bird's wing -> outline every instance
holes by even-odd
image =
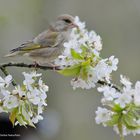
[[[61,39],[60,35],[61,36],[60,32],[50,31],[52,30],[49,30],[45,31],[40,34],[36,37],[34,38],[33,42],[40,45],[40,47],[53,47],[57,46],[60,42],[60,37]]]
[[[23,44],[19,47],[11,50],[10,52],[11,53],[5,56],[14,56],[14,55],[27,53],[31,51],[33,51],[39,49],[50,47],[54,47],[58,45],[62,40],[60,39],[63,37],[60,37],[60,33],[59,32],[55,32],[51,31],[47,30],[49,31],[45,31],[40,34],[35,38],[34,39]]]

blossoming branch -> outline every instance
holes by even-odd
[[[117,70],[117,67],[119,60],[112,55],[108,58],[101,58],[102,43],[101,36],[97,35],[95,31],[88,31],[86,28],[85,23],[80,21],[79,17],[75,17],[75,22],[79,27],[79,29],[75,28],[72,30],[69,41],[64,43],[64,50],[62,54],[54,61],[56,67],[52,67],[36,65],[32,64],[16,63],[12,63],[2,64],[0,66],[1,71],[5,74],[5,78],[0,77],[0,113],[5,112],[10,114],[9,118],[13,125],[17,125],[17,124],[25,126],[28,125],[35,127],[35,125],[38,121],[43,119],[42,115],[44,107],[48,106],[47,105],[46,100],[47,98],[48,86],[42,81],[41,76],[43,74],[39,74],[34,71],[30,73],[23,72],[24,78],[25,78],[22,84],[17,84],[13,77],[9,74],[6,68],[14,66],[19,67],[23,67],[47,70],[53,70],[65,76],[72,76],[71,84],[74,89],[78,88],[87,89],[95,88],[98,82],[101,86],[97,88],[98,92],[103,94],[101,101],[102,107],[98,107],[96,112],[96,116],[95,120],[97,124],[103,124],[103,126],[111,126],[120,136],[122,140],[123,140],[125,135],[131,134],[135,135],[140,133],[140,81],[136,82],[135,87],[133,87],[131,82],[125,77],[121,75],[120,78],[121,85],[119,86],[112,84],[111,73]],[[9,88],[12,83],[13,89]]]
[[[99,80],[104,81],[110,82],[110,75],[112,72],[117,70],[118,59],[113,56],[103,59],[100,56],[100,52],[102,49],[102,44],[101,37],[94,32],[96,31],[90,31],[89,33],[85,27],[85,23],[80,21],[79,17],[75,17],[75,22],[79,27],[79,29],[74,28],[71,34],[71,39],[67,42],[64,43],[64,52],[55,60],[55,64],[59,66],[64,70],[62,70],[58,72],[66,76],[71,76],[75,77],[71,80],[71,84],[73,87],[73,89],[79,88],[87,89],[94,88],[96,84]]]
[[[12,76],[10,75],[9,75],[4,78],[0,77],[0,113],[4,112],[6,113],[10,113],[10,114],[9,118],[13,125],[13,126],[18,124],[24,126],[29,125],[33,127],[35,127],[34,123],[38,123],[38,121],[43,119],[43,117],[41,115],[43,111],[44,106],[47,106],[46,99],[47,98],[48,86],[44,84],[41,78],[39,77],[43,74],[37,74],[36,72],[28,73],[23,72],[23,73],[25,80],[24,80],[22,85],[18,85],[13,88],[12,90],[8,89],[11,85],[12,80]]]

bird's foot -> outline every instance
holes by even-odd
[[[51,62],[50,67],[52,67],[53,71],[59,70],[60,68],[61,67],[54,64],[53,65]]]
[[[33,64],[36,72],[38,69],[39,64],[35,61],[34,60],[34,64]]]
[[[60,66],[54,65],[53,68],[54,71],[59,70],[60,70]]]

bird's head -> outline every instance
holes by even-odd
[[[74,22],[74,17],[70,16],[72,15],[65,14],[64,15],[60,15],[57,19],[55,23],[53,24],[52,25],[53,28],[58,31],[67,31],[72,29],[73,28],[78,28],[78,24],[77,26]]]

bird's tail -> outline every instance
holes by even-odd
[[[29,41],[23,44],[19,47],[11,50],[9,54],[8,54],[3,57],[13,57],[17,55],[21,55],[31,50],[32,49],[28,49],[30,48],[35,44],[31,41]]]
[[[10,53],[4,56],[5,57],[13,57],[19,54],[17,53],[19,52],[10,52]]]

